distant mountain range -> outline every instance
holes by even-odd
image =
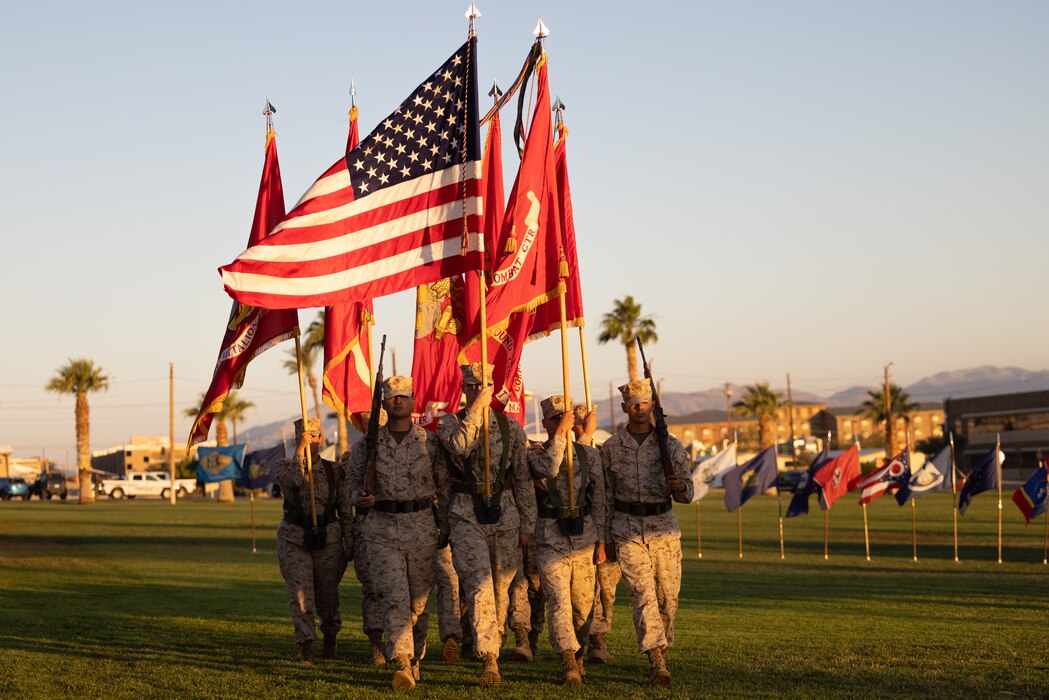
[[[1034,371],[1011,367],[1001,368],[990,365],[937,373],[904,387],[914,402],[941,402],[946,398],[957,398],[1031,391],[1049,390],[1049,370]],[[725,398],[722,388],[713,388],[695,392],[663,392],[662,398],[667,416],[682,416],[704,410],[725,410]],[[856,386],[825,396],[803,391],[794,391],[794,401],[800,402],[826,403],[831,406],[857,406],[868,397],[867,391],[875,387]],[[290,441],[293,437],[293,416],[288,419],[250,428],[241,432],[253,445],[266,446],[274,444],[285,437]],[[609,410],[609,400],[605,399],[596,403],[601,426],[608,426],[612,415]],[[325,432],[329,437],[335,434],[337,423],[333,417],[324,421]],[[617,399],[613,407],[617,423],[622,421],[622,413]],[[361,435],[350,426],[350,439],[351,445]],[[528,430],[532,430],[532,417],[529,416]],[[742,390],[737,387],[736,400]],[[786,389],[773,386],[777,391]]]

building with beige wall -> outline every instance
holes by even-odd
[[[129,443],[91,453],[91,469],[123,476],[130,472],[155,471],[167,471],[168,465],[170,442],[169,438],[160,436],[132,436]],[[174,451],[174,457],[176,464],[186,456],[186,446],[176,445]]]
[[[885,433],[882,424],[865,416],[863,406],[825,408],[810,419],[813,434],[824,435],[830,432],[832,445],[847,445],[858,439],[865,440]],[[906,419],[902,416],[894,415],[895,443],[899,445],[907,444],[910,430],[910,444],[931,438],[944,436],[944,411],[940,403],[920,403],[918,410],[912,411]]]
[[[668,419],[668,431],[688,446],[694,440],[708,446],[722,444],[732,439],[733,431],[737,432],[741,443],[745,445],[757,441],[757,419],[745,418],[733,414],[730,418],[725,411],[715,410],[707,410]],[[814,417],[818,415],[828,407],[825,403],[799,403],[793,405],[793,433],[796,438],[805,438],[813,435],[811,424]],[[791,435],[791,414],[787,406],[778,410],[772,426],[780,441],[787,441]]]

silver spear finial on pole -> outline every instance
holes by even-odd
[[[540,15],[536,26],[532,34],[538,38],[538,39],[542,39],[549,35],[549,31],[548,27],[544,24]]]
[[[266,103],[264,109],[263,114],[266,118],[266,124],[268,129],[272,127],[272,115],[275,114],[276,110],[268,99],[267,96]]]
[[[499,87],[496,81],[493,79],[493,84],[491,89],[488,93],[489,96],[493,97],[493,101],[497,102],[503,94],[503,91]]]
[[[555,113],[555,125],[559,125],[563,123],[563,112],[566,107],[564,103],[561,101],[559,96],[555,96],[555,101],[551,110]]]
[[[351,99],[351,108],[356,106],[355,102],[356,90],[355,86],[355,82],[353,78],[351,78],[351,86],[349,92]]]

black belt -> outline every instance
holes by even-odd
[[[295,515],[291,513],[285,513],[284,518],[285,522],[305,528],[313,528],[311,516],[305,516],[302,521]],[[328,514],[318,514],[318,528],[325,527],[338,520],[337,514],[333,513]]]
[[[575,515],[566,507],[559,509],[548,507],[540,506],[537,510],[538,517],[549,519],[557,519],[589,516],[591,512],[591,508],[577,506]]]
[[[484,482],[468,483],[463,483],[455,482],[453,485],[453,492],[470,495],[484,495],[485,491]],[[493,496],[499,496],[503,489],[496,489],[493,482],[491,485]]]
[[[414,513],[431,507],[433,500],[432,498],[422,498],[414,500],[379,500],[373,505],[374,509],[380,512],[398,514]]]
[[[657,503],[627,502],[615,499],[614,507],[616,511],[635,516],[651,516],[663,514],[671,510],[672,506],[670,499]]]

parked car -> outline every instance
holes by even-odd
[[[17,477],[2,477],[0,480],[0,500],[6,501],[16,497],[20,497],[24,500],[29,500],[31,496],[28,483],[23,478]]]
[[[38,478],[30,487],[30,494],[35,495],[42,500],[49,500],[56,496],[65,501],[68,495],[66,480],[62,474],[56,473],[51,474],[41,474]]]
[[[122,479],[103,479],[101,486],[100,493],[113,499],[133,498],[140,495],[147,496],[159,496],[165,499],[169,498],[170,494],[171,482],[166,472],[135,472]],[[184,496],[194,491],[196,487],[196,481],[192,479],[176,479],[175,484],[177,496]]]

